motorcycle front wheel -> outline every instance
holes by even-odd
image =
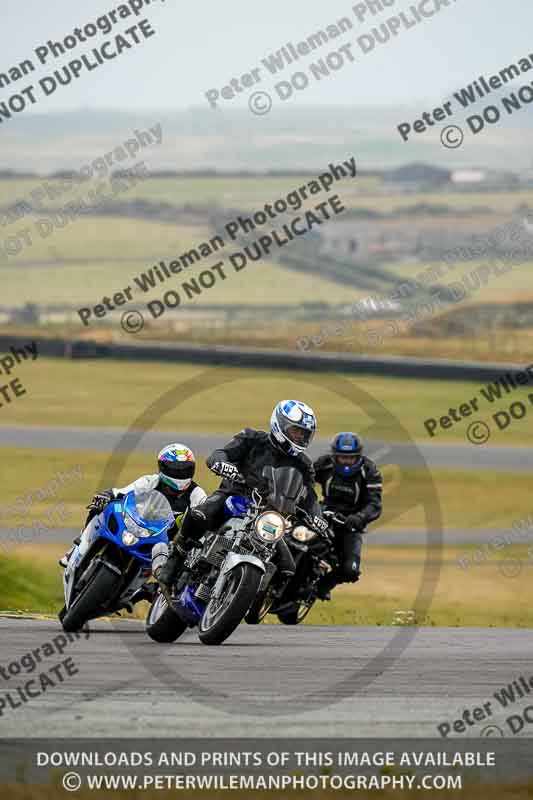
[[[84,586],[63,615],[63,608],[59,616],[64,632],[78,632],[88,620],[98,617],[103,612],[102,603],[107,598],[112,597],[121,577],[108,568],[105,564],[101,564],[91,577],[85,587]]]
[[[262,572],[258,567],[248,564],[239,564],[229,572],[219,597],[210,601],[206,608],[199,625],[199,638],[204,644],[213,645],[219,645],[231,635],[243,619],[256,596],[262,577]]]
[[[159,643],[171,643],[177,640],[184,632],[187,628],[187,626],[168,605],[166,599],[162,593],[158,592],[148,612],[145,625],[146,632],[151,639]]]

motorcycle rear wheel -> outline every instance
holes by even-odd
[[[234,631],[245,616],[257,593],[263,574],[259,568],[249,564],[242,564],[237,566],[228,574],[221,598],[217,603],[209,602],[199,625],[199,638],[204,644],[213,645],[218,645],[225,641]]]
[[[88,620],[96,618],[105,612],[102,606],[102,600],[112,596],[121,577],[108,568],[105,564],[101,564],[91,577],[85,587],[80,591],[67,611],[62,616],[60,611],[60,621],[65,632],[78,632]]]
[[[301,623],[309,613],[312,607],[304,604],[299,604],[297,608],[288,610],[277,614],[279,620],[282,624],[289,625],[296,625]]]
[[[269,612],[273,602],[272,598],[265,593],[261,593],[256,596],[245,617],[246,623],[251,625],[260,624],[265,618]]]
[[[159,592],[152,603],[148,612],[145,625],[146,632],[151,639],[159,643],[171,643],[177,640],[184,632],[187,628],[187,626],[168,605],[164,596]]]

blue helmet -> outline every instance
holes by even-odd
[[[335,435],[331,443],[331,450],[335,466],[336,473],[345,477],[353,476],[361,467],[363,460],[362,456],[363,448],[360,438],[354,432],[342,432]]]
[[[271,421],[271,436],[274,443],[288,455],[296,456],[304,452],[312,441],[316,428],[316,418],[312,409],[303,402],[296,400],[285,400],[279,402],[272,412]]]

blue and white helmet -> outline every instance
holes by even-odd
[[[165,447],[159,452],[158,457],[159,476],[161,481],[176,491],[185,491],[190,485],[195,472],[195,458],[191,449],[185,445],[180,443],[173,443]]]
[[[312,441],[316,428],[316,418],[312,409],[303,402],[296,400],[284,400],[279,402],[273,411],[271,418],[271,436],[276,444],[288,455],[295,456],[304,452]]]

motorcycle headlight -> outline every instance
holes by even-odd
[[[136,538],[147,538],[155,535],[154,533],[139,525],[126,513],[124,516],[124,521],[127,531],[131,534]]]
[[[300,526],[296,526],[292,532],[292,537],[299,542],[303,542],[302,543],[310,541],[317,536],[317,533],[302,525],[298,525]]]
[[[268,543],[276,543],[284,534],[286,525],[283,517],[279,514],[275,512],[267,512],[260,515],[255,522],[255,532],[261,541]]]
[[[137,543],[139,538],[135,536],[135,535],[128,531],[127,531],[122,534],[122,543],[126,546],[131,546]]]

